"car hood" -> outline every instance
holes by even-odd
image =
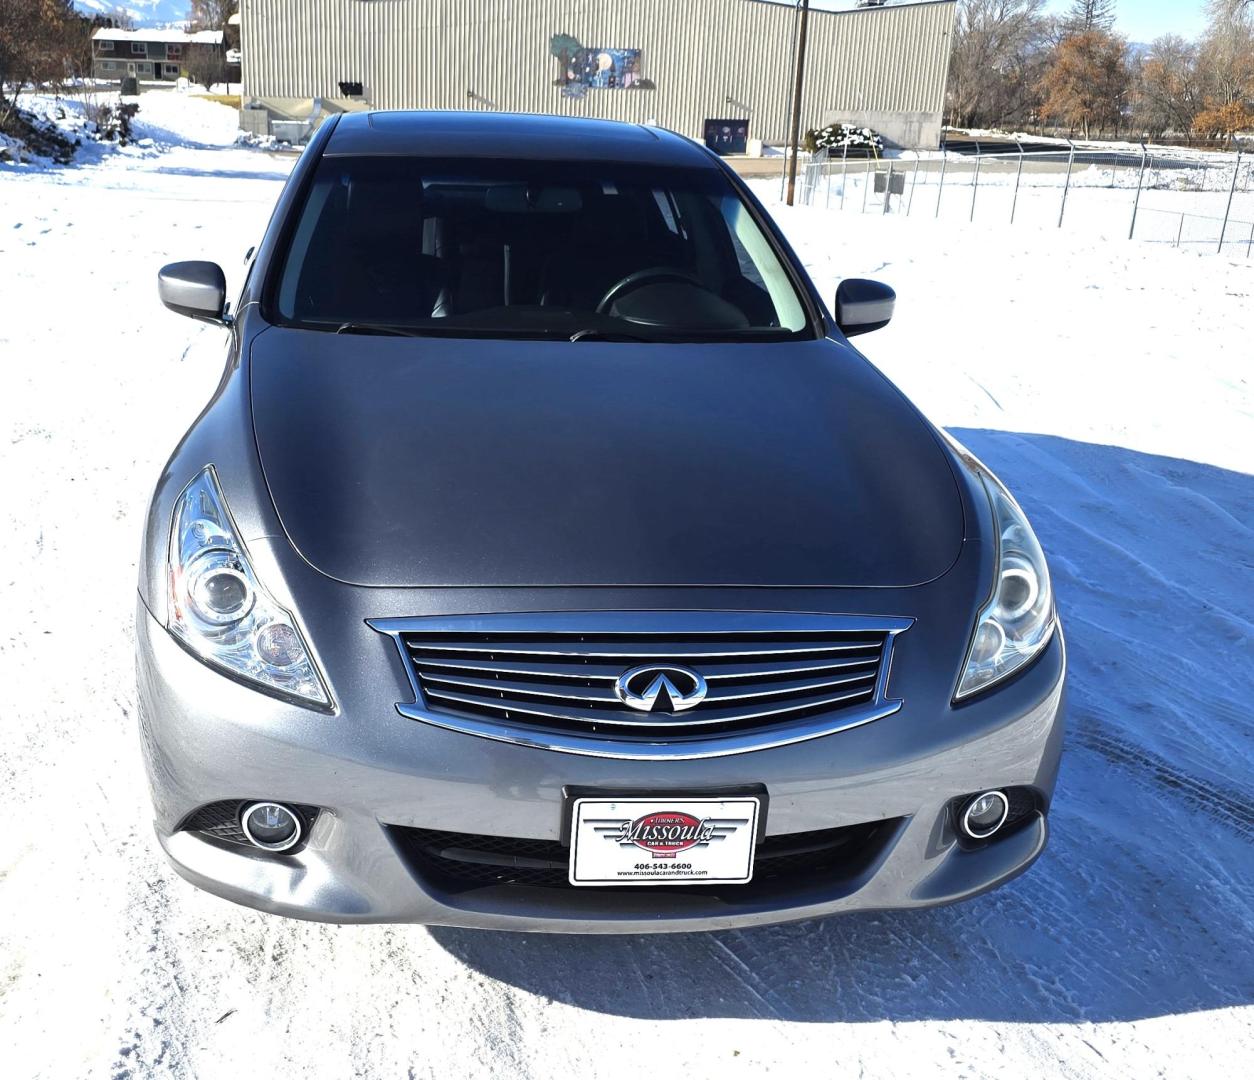
[[[933,432],[901,395],[852,349],[829,340],[763,344],[667,344],[374,337],[270,327],[255,339],[249,356],[254,424],[265,477],[289,540],[311,565],[337,580],[369,586],[657,585],[904,586],[932,580],[954,564],[964,536],[961,501],[949,463]]]

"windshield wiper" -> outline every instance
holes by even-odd
[[[350,322],[346,322],[337,327],[335,334],[355,334],[410,337],[419,335],[422,331],[404,329],[399,327],[377,324],[370,324]]]
[[[518,329],[463,327],[408,327],[396,325],[353,322],[346,322],[336,326],[335,334],[348,334],[411,337],[464,337],[499,338],[550,337],[553,332],[540,329]],[[621,331],[583,328],[568,337],[571,342],[586,340],[649,342],[653,339]]]
[[[577,331],[570,336],[569,341],[574,342],[585,340],[623,341],[647,342],[652,339],[616,330],[604,330],[585,328]]]

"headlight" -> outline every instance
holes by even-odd
[[[331,700],[292,617],[261,587],[238,537],[212,466],[208,466],[183,490],[174,508],[169,555],[169,630],[202,659],[266,690],[321,705],[328,705]]]
[[[1023,512],[997,480],[982,470],[978,475],[991,504],[997,539],[997,573],[992,595],[978,614],[966,663],[955,697],[961,699],[997,683],[1032,660],[1047,646],[1056,624],[1052,589],[1044,554]]]

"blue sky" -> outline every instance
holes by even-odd
[[[1130,40],[1147,43],[1166,33],[1177,33],[1191,39],[1198,37],[1204,28],[1204,0],[1117,0],[1117,30]],[[130,9],[140,24],[185,19],[189,5],[188,0],[75,0],[76,6],[90,13],[108,10],[116,5]],[[845,9],[854,6],[854,0],[812,0],[812,6],[819,8]],[[1070,5],[1070,0],[1048,0],[1047,11],[1063,13]]]
[[[1205,24],[1204,0],[1116,0],[1117,31],[1132,41],[1148,43],[1165,33],[1176,33],[1193,40],[1202,34]],[[1069,0],[1050,0],[1047,7],[1050,12],[1064,12],[1070,7]]]
[[[1201,35],[1205,25],[1204,0],[1116,0],[1117,31],[1131,41],[1147,43],[1166,33],[1175,33],[1189,39],[1195,39]],[[811,0],[812,7],[843,10],[855,7],[855,0]],[[1070,0],[1047,0],[1046,10],[1052,13],[1063,13],[1070,7]]]

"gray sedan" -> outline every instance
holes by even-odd
[[[1010,880],[1042,853],[1062,740],[1065,658],[1045,557],[1022,510],[990,470],[933,426],[847,341],[891,319],[894,291],[877,281],[844,280],[829,310],[767,214],[733,172],[705,148],[656,128],[569,119],[448,113],[358,113],[327,120],[295,167],[232,307],[218,266],[196,261],[165,266],[158,287],[169,309],[224,327],[230,346],[218,390],[171,457],[152,498],[143,543],[136,636],[142,736],[160,844],[184,878],[225,898],[278,914],[338,922],[395,921],[576,933],[707,929],[959,901]]]

